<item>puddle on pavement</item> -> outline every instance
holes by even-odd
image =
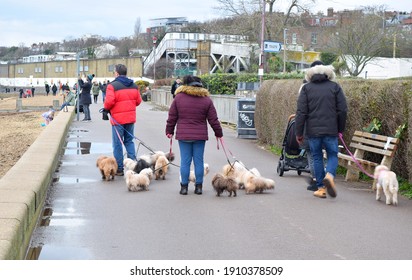
[[[95,179],[85,178],[73,177],[65,176],[61,176],[59,177],[53,178],[53,182],[56,183],[58,182],[62,184],[72,184],[87,183],[94,182],[98,181]]]
[[[89,250],[84,248],[67,247],[63,247],[50,245],[44,245],[42,246],[34,247],[30,248],[26,256],[26,260],[89,260],[93,258]]]
[[[68,141],[65,150],[65,154],[98,154],[111,153],[112,151],[112,147],[111,143],[102,143],[80,142],[76,142],[70,141],[69,143]]]

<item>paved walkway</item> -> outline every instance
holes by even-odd
[[[223,149],[217,150],[216,141],[211,132],[206,147],[205,161],[210,164],[210,173],[205,178],[204,194],[200,196],[193,194],[194,186],[190,186],[188,196],[179,196],[179,169],[172,165],[164,181],[153,181],[147,192],[129,193],[123,177],[118,177],[112,182],[102,181],[95,164],[97,157],[103,154],[111,155],[111,130],[109,122],[102,120],[98,110],[102,104],[92,104],[92,123],[72,122],[66,139],[67,143],[58,168],[54,175],[54,182],[49,190],[41,226],[35,230],[31,244],[31,258],[40,259],[257,259],[412,259],[412,244],[409,240],[412,229],[412,202],[401,197],[399,207],[387,206],[382,202],[376,202],[373,193],[362,184],[348,184],[341,178],[337,179],[338,198],[317,199],[306,189],[305,174],[299,176],[293,171],[286,172],[282,178],[276,174],[278,157],[263,149],[254,140],[238,139],[235,131],[226,127],[224,131],[224,140],[227,148],[249,168],[256,167],[262,175],[276,181],[276,188],[265,193],[247,195],[242,191],[235,197],[216,197],[210,183],[212,177],[227,162]],[[149,103],[143,103],[137,110],[136,136],[155,150],[169,151],[169,141],[164,134],[167,112],[155,110]],[[172,148],[176,155],[175,163],[179,165],[179,154],[178,143],[174,139]],[[138,146],[138,155],[149,152],[142,146]]]

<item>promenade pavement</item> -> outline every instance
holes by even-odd
[[[224,147],[249,168],[256,167],[264,177],[273,178],[276,183],[275,189],[259,194],[246,194],[241,189],[236,197],[216,196],[210,184],[212,176],[228,161],[221,146],[219,150],[211,129],[206,147],[205,160],[210,166],[210,173],[205,177],[203,196],[195,195],[191,184],[188,196],[179,195],[179,168],[172,164],[165,180],[153,180],[147,192],[128,192],[124,178],[117,176],[113,182],[102,181],[100,173],[96,166],[96,158],[101,155],[112,155],[110,122],[102,120],[99,111],[101,104],[92,104],[92,122],[86,123],[68,119],[69,127],[64,138],[65,144],[54,172],[40,216],[39,223],[31,237],[28,259],[81,259],[114,260],[145,259],[161,260],[244,259],[315,259],[412,259],[412,245],[409,241],[412,224],[412,202],[402,197],[398,207],[388,206],[382,201],[378,203],[366,184],[344,182],[342,177],[337,178],[338,198],[319,199],[306,190],[305,174],[299,175],[294,171],[285,172],[282,178],[276,174],[278,157],[259,146],[255,140],[239,139],[235,130],[224,128]],[[139,140],[154,150],[170,151],[170,143],[164,134],[167,111],[158,110],[149,103],[142,103],[137,109],[137,120],[135,131],[138,155],[149,153]],[[176,155],[175,164],[180,165],[178,143],[173,139],[172,148]],[[9,254],[3,254],[2,258],[11,258]],[[228,151],[229,159],[234,160]]]

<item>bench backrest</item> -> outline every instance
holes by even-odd
[[[373,134],[367,132],[359,131],[355,131],[351,141],[350,147],[357,149],[383,155],[389,157],[393,157],[397,148],[399,142],[399,138],[395,138],[381,135]]]

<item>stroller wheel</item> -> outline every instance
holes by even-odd
[[[303,173],[302,172],[301,170],[298,170],[297,173],[299,176]]]
[[[284,172],[284,162],[280,161],[279,160],[277,168],[277,172],[279,176],[283,176]]]

